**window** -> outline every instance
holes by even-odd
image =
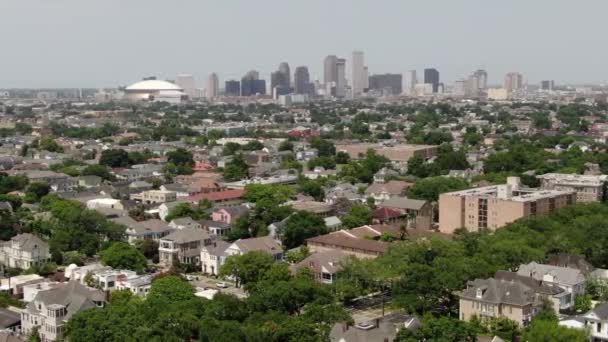
[[[602,324],[603,323],[598,322],[597,325],[597,332],[599,333],[601,332]]]

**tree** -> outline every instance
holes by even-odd
[[[82,174],[84,176],[92,175],[97,176],[103,179],[104,180],[111,180],[114,178],[105,165],[90,165],[83,169]]]
[[[124,269],[133,270],[141,273],[147,265],[147,261],[144,255],[135,247],[125,242],[115,242],[107,249],[101,252],[101,259],[103,263],[116,269]]]
[[[305,194],[313,197],[317,201],[322,201],[325,195],[325,191],[319,181],[314,180],[303,177],[301,177],[298,183],[298,191]]]
[[[444,341],[475,342],[477,339],[475,330],[470,327],[467,323],[453,318],[445,317],[436,318],[429,316],[425,316],[420,327],[414,331],[407,329],[401,329],[394,340],[398,342],[437,341]]]
[[[147,299],[153,302],[157,301],[162,302],[181,302],[194,299],[194,288],[186,281],[176,276],[169,275],[157,278],[153,281]]]
[[[468,188],[469,184],[465,180],[458,178],[438,176],[440,177],[433,177],[420,180],[407,190],[407,197],[414,199],[419,199],[431,202],[437,201],[441,193],[460,190]]]
[[[170,222],[177,218],[189,217],[195,220],[205,219],[209,218],[209,214],[203,208],[199,207],[194,207],[189,203],[180,203],[171,210],[169,214],[165,217],[165,221]]]
[[[348,213],[342,218],[342,222],[345,227],[349,228],[353,228],[362,226],[370,223],[372,216],[371,210],[368,206],[359,204],[357,205],[353,205],[350,209]]]
[[[10,192],[24,189],[28,183],[28,178],[24,176],[20,175],[16,176],[10,176],[3,172],[0,172],[0,194],[5,194]]]
[[[240,255],[233,255],[228,257],[220,269],[220,277],[233,277],[236,279],[237,287],[241,285],[245,286],[257,282],[264,273],[271,268],[274,261],[271,255],[261,251],[255,251]]]
[[[64,151],[63,147],[58,144],[57,143],[52,137],[45,137],[40,140],[38,147],[41,150],[45,150],[45,151],[62,153]]]
[[[288,249],[294,248],[303,244],[306,239],[327,233],[327,229],[324,220],[314,214],[306,212],[296,212],[287,219],[285,227],[281,230],[282,241],[283,245]]]
[[[264,146],[260,141],[254,140],[247,143],[247,144],[243,146],[243,150],[248,151],[256,151],[261,150],[265,147]]]
[[[41,198],[47,195],[50,191],[50,187],[48,183],[39,182],[35,182],[30,184],[27,188],[25,194],[25,202],[32,203],[39,202]]]
[[[315,137],[311,139],[310,144],[312,148],[316,148],[318,151],[318,156],[321,157],[325,156],[326,157],[330,157],[335,155],[336,151],[334,144],[329,141],[326,140],[319,137]]]
[[[525,329],[521,341],[540,341],[563,342],[584,342],[589,340],[588,333],[586,330],[573,329],[557,325],[557,321],[551,320],[543,320],[534,318],[529,327]]]
[[[113,168],[126,167],[130,165],[129,156],[125,150],[121,149],[111,149],[102,151],[99,161],[99,165],[104,165]]]
[[[183,148],[178,148],[178,149],[168,152],[167,155],[168,162],[172,163],[178,167],[183,166],[187,166],[191,167],[194,163],[193,157],[192,153]]]
[[[19,122],[15,124],[15,131],[21,135],[26,135],[31,133],[32,131],[32,126],[26,123],[23,123]]]
[[[578,313],[579,312],[585,313],[592,309],[592,299],[590,295],[586,294],[584,295],[578,295],[575,299],[575,307]]]
[[[292,151],[294,150],[294,146],[293,142],[289,141],[290,140],[286,140],[282,142],[281,143],[278,148],[278,151]]]
[[[347,153],[342,151],[338,151],[336,155],[335,160],[337,164],[348,164],[350,160],[350,155]]]
[[[233,142],[229,142],[224,145],[222,152],[223,155],[226,156],[234,155],[235,153],[241,149],[241,145],[237,143]]]
[[[249,167],[241,154],[236,154],[231,161],[227,162],[223,172],[223,176],[226,181],[236,181],[244,179],[249,176]]]
[[[310,160],[307,165],[308,169],[312,170],[316,167],[322,167],[325,169],[335,169],[336,165],[336,163],[333,157],[321,156],[323,157],[318,157]]]

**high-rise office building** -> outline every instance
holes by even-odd
[[[508,72],[505,77],[504,88],[509,92],[511,92],[519,90],[523,88],[523,77],[521,73],[515,72]]]
[[[552,80],[545,80],[541,81],[541,90],[550,91],[552,91],[554,88],[554,81]]]
[[[175,84],[182,88],[186,94],[187,94],[190,99],[196,98],[198,97],[197,90],[195,86],[195,82],[193,76],[189,74],[181,74],[176,76]]]
[[[281,95],[285,95],[291,93],[290,78],[290,70],[289,66],[287,62],[282,62],[279,66],[278,70],[271,73],[271,89],[272,95],[277,97]]]
[[[210,100],[214,99],[215,98],[219,95],[219,78],[217,74],[215,73],[211,73],[208,77],[207,83],[206,94],[206,98]]]
[[[281,62],[279,66],[278,71],[286,75],[285,83],[281,85],[289,88],[291,87],[290,68],[288,63],[286,62]]]
[[[416,70],[411,70],[407,72],[406,83],[406,88],[408,92],[410,95],[414,95],[416,93],[415,90],[416,86],[418,82],[417,78],[417,74]]]
[[[226,96],[240,96],[240,90],[241,92],[240,86],[240,82],[237,80],[229,80],[225,82],[225,91],[224,91]]]
[[[397,95],[402,93],[402,74],[383,74],[379,75],[371,75],[369,78],[369,90],[383,90],[389,88],[392,95]]]
[[[355,50],[352,54],[352,86],[353,96],[356,97],[362,94],[365,88],[367,75],[365,71],[364,56],[363,51]]]
[[[336,66],[337,74],[335,90],[335,97],[346,97],[346,88],[347,84],[346,79],[346,60],[341,58],[337,60]]]
[[[487,89],[487,80],[488,76],[486,71],[482,69],[478,69],[472,74],[477,78],[478,82],[478,89],[483,90]]]
[[[266,95],[266,85],[265,80],[259,79],[259,72],[255,70],[251,70],[245,74],[241,80],[241,96],[245,96]]]
[[[324,60],[324,82],[327,86],[327,84],[336,83],[338,79],[338,69],[337,71],[338,58],[334,55],[328,55]]]
[[[431,84],[432,86],[433,93],[438,93],[440,80],[440,76],[439,71],[434,68],[428,68],[424,70],[424,83],[427,84]]]
[[[313,91],[312,90],[313,86],[310,82],[310,78],[308,68],[305,66],[299,66],[295,69],[294,78],[294,92],[297,94],[307,94],[312,95]]]

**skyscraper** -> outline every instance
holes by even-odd
[[[312,85],[310,82],[310,78],[308,68],[305,66],[298,66],[295,71],[294,76],[294,89],[296,94],[307,94],[312,95],[311,89]]]
[[[338,97],[345,97],[346,95],[346,60],[341,58],[340,57],[337,61],[336,66],[337,74],[335,90],[335,96]]]
[[[290,68],[288,63],[287,62],[284,62],[280,63],[278,71],[286,75],[285,83],[283,84],[281,84],[287,88],[289,88],[291,87]]]
[[[509,92],[511,92],[519,90],[523,88],[523,77],[521,73],[515,72],[508,72],[505,77],[504,88]]]
[[[352,86],[353,96],[356,97],[362,94],[364,91],[366,83],[365,79],[367,76],[365,70],[364,59],[364,55],[363,51],[355,50],[352,54]]]
[[[483,90],[487,89],[487,80],[488,76],[486,71],[482,69],[478,69],[472,74],[477,78],[478,82],[478,89]]]
[[[225,82],[225,95],[228,96],[240,96],[240,90],[241,92],[240,86],[240,82],[237,80],[229,80]]]
[[[390,89],[391,94],[396,95],[401,94],[402,90],[402,74],[383,74],[381,75],[371,75],[369,78],[369,90],[379,90]]]
[[[338,78],[338,69],[337,71],[338,58],[334,55],[328,55],[324,60],[324,83],[327,85],[332,83],[336,83]]]
[[[266,94],[266,85],[265,80],[259,80],[259,72],[255,70],[251,70],[245,74],[241,80],[241,96],[245,96],[264,95]]]
[[[407,74],[406,87],[410,95],[414,95],[415,93],[415,89],[418,82],[417,78],[417,74],[416,70],[409,70]]]
[[[215,98],[219,95],[219,78],[217,74],[215,73],[211,73],[208,77],[207,83],[206,94],[206,98],[210,100],[214,99]]]
[[[554,88],[554,81],[552,80],[544,80],[542,81],[541,82],[541,90],[552,91]]]
[[[271,73],[271,91],[273,96],[278,96],[288,94],[291,92],[290,79],[290,69],[288,63],[282,62],[279,66],[278,70]]]
[[[424,70],[424,83],[427,84],[431,84],[432,86],[433,93],[437,93],[439,89],[439,85],[440,75],[438,71],[434,68],[428,68]]]
[[[198,97],[197,91],[195,85],[194,77],[192,75],[188,74],[181,74],[176,76],[175,84],[182,88],[187,95],[191,99]]]

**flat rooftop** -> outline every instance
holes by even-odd
[[[549,173],[542,175],[536,177],[543,180],[553,181],[560,184],[578,186],[600,186],[604,184],[608,179],[608,175],[590,175],[568,174]]]
[[[544,190],[530,188],[508,189],[506,185],[496,185],[484,187],[445,193],[445,195],[462,197],[477,197],[482,198],[507,200],[517,202],[526,202],[546,198],[550,198],[563,195],[572,194],[575,192],[570,191]],[[500,196],[501,192],[505,195]]]

